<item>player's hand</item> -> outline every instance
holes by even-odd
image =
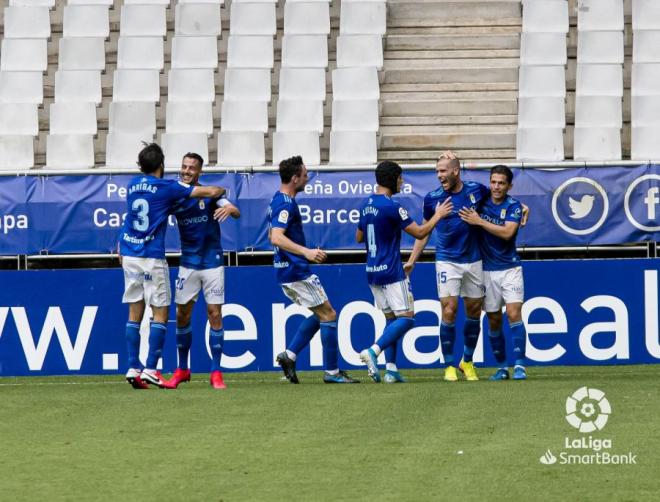
[[[407,277],[408,276],[409,277],[414,268],[415,264],[410,262],[406,262],[403,266],[404,271]]]
[[[304,256],[309,262],[314,263],[324,263],[327,259],[327,254],[323,250],[316,248],[318,249],[307,249],[304,254]]]
[[[522,216],[520,224],[521,226],[525,226],[527,224],[529,216],[529,208],[526,204],[521,204],[522,206]]]
[[[455,159],[457,158],[456,154],[452,151],[450,150],[446,150],[448,151],[444,151],[440,154],[440,158],[445,159]]]
[[[482,219],[477,212],[473,209],[463,207],[465,208],[460,209],[458,213],[462,220],[467,223],[471,225],[479,225],[482,221]]]
[[[231,211],[229,207],[227,206],[223,206],[225,207],[220,207],[215,210],[214,215],[214,219],[215,219],[220,222],[224,222],[230,215],[231,217]]]
[[[439,215],[439,219],[443,219],[451,214],[453,210],[453,204],[451,198],[447,198],[442,204],[438,203],[435,209],[435,215]]]

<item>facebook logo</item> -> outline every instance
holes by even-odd
[[[648,189],[646,197],[644,198],[644,202],[647,207],[647,216],[649,220],[656,220],[656,205],[660,204],[660,189],[657,185]]]
[[[631,183],[626,192],[624,202],[624,209],[627,217],[630,223],[637,228],[646,232],[656,232],[660,231],[660,192],[660,175],[656,174],[647,174],[636,179]]]

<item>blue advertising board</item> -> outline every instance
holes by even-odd
[[[526,294],[523,316],[528,332],[528,356],[530,365],[585,365],[655,363],[660,361],[660,344],[658,259],[632,260],[550,261],[524,263]],[[0,376],[91,374],[114,374],[126,371],[124,335],[127,307],[119,302],[124,288],[121,268],[100,270],[0,271],[1,282],[13,286],[0,289]],[[223,308],[226,343],[221,367],[226,371],[276,371],[275,355],[283,349],[308,310],[291,304],[277,285],[272,267],[228,267],[226,271],[226,304]],[[362,368],[357,353],[373,342],[384,326],[384,316],[375,308],[362,265],[328,265],[313,267],[321,280],[338,315],[340,357],[344,368]],[[433,263],[422,263],[412,273],[417,325],[401,340],[398,363],[403,368],[440,368],[439,331],[440,304],[437,298]],[[190,367],[197,372],[209,372],[208,329],[204,305],[195,307],[192,322],[194,335]],[[321,340],[316,336],[309,347],[300,354],[298,365],[301,370],[322,368]],[[173,319],[163,356],[163,370],[172,370],[177,364]],[[491,350],[483,332],[474,358],[478,365],[495,365]],[[146,358],[148,326],[143,324],[141,357]],[[463,316],[459,316],[456,356],[460,357]],[[173,307],[169,318],[175,319]]]

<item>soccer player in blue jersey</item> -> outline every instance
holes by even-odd
[[[481,235],[479,240],[483,263],[486,292],[484,306],[489,322],[489,337],[495,358],[500,367],[495,374],[491,376],[491,380],[509,380],[509,372],[506,363],[505,340],[502,331],[502,307],[505,307],[511,331],[515,357],[513,379],[522,380],[527,378],[525,367],[526,332],[521,313],[524,296],[524,286],[522,269],[516,249],[516,235],[523,219],[523,206],[519,201],[508,195],[513,179],[513,173],[507,166],[497,165],[490,170],[490,195],[478,212],[472,209],[461,209],[459,213],[463,221],[481,230]]]
[[[274,266],[277,272],[277,278],[285,295],[297,304],[310,309],[314,314],[301,323],[295,336],[284,352],[277,355],[276,361],[281,366],[286,377],[293,384],[299,383],[296,371],[296,357],[311,340],[315,333],[320,329],[323,348],[324,367],[325,371],[323,379],[325,383],[358,383],[338,367],[338,343],[336,313],[329,301],[320,280],[310,269],[309,263],[323,263],[327,258],[326,253],[319,249],[311,249],[307,247],[302,225],[302,220],[298,205],[295,199],[296,195],[303,190],[308,180],[307,170],[300,155],[279,162],[279,171],[281,182],[280,190],[275,193],[270,204],[268,216],[269,228],[269,238],[274,248]]]
[[[385,350],[386,362],[386,372],[384,378],[385,383],[405,382],[396,365],[397,341],[414,326],[414,301],[410,284],[402,265],[400,251],[401,230],[418,239],[422,239],[432,232],[436,224],[450,213],[451,209],[449,202],[436,206],[433,214],[425,224],[419,226],[409,216],[407,211],[392,196],[400,191],[403,182],[402,169],[396,162],[384,161],[378,165],[375,173],[377,185],[375,194],[366,199],[360,209],[360,217],[356,237],[357,242],[365,242],[367,254],[366,267],[367,279],[377,307],[382,310],[386,318],[386,328],[374,344],[360,353],[360,358],[367,366],[369,376],[377,383],[381,381],[377,360],[380,353]]]
[[[163,388],[164,384],[156,368],[161,355],[167,329],[168,312],[171,299],[168,267],[165,257],[165,237],[168,216],[179,201],[186,198],[218,198],[226,191],[222,188],[210,186],[204,187],[193,187],[181,181],[164,179],[164,156],[160,147],[152,142],[139,153],[138,162],[142,174],[132,179],[127,187],[127,203],[128,209],[119,238],[119,252],[125,279],[123,302],[129,304],[129,314],[126,331],[129,365],[126,380],[135,388],[144,389],[149,383]],[[145,310],[145,299],[149,300],[153,313],[153,321],[150,326],[149,349],[146,367],[143,371],[139,358],[140,335],[139,331]]]
[[[436,171],[441,187],[427,194],[424,200],[424,221],[429,221],[436,206],[450,200],[451,212],[436,225],[436,279],[442,310],[440,333],[441,350],[446,364],[444,375],[445,381],[454,381],[458,380],[454,359],[454,346],[456,335],[455,325],[459,296],[463,298],[466,317],[463,331],[464,337],[464,351],[459,366],[468,381],[477,381],[478,377],[472,361],[473,354],[480,334],[480,316],[482,308],[484,292],[482,261],[478,242],[479,234],[478,229],[462,220],[459,213],[461,209],[479,209],[489,196],[488,188],[478,183],[460,180],[460,162],[453,152],[444,152],[437,161]],[[412,270],[428,241],[428,237],[416,241],[405,268],[408,273]]]
[[[177,221],[181,243],[181,258],[176,284],[175,301],[177,305],[177,327],[176,334],[178,354],[178,366],[171,378],[166,383],[166,388],[175,388],[182,382],[190,381],[191,373],[187,363],[192,341],[191,317],[193,308],[200,292],[203,291],[207,307],[208,321],[210,325],[209,343],[212,360],[211,364],[210,385],[217,390],[226,388],[220,368],[224,335],[222,320],[222,306],[224,302],[224,264],[219,221],[224,221],[229,217],[240,218],[240,211],[225,198],[215,199],[184,199],[174,211]],[[183,157],[180,173],[180,180],[192,186],[200,186],[199,181],[204,160],[198,153],[188,153]]]

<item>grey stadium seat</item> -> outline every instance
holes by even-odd
[[[259,131],[264,134],[268,132],[268,104],[264,101],[229,101],[225,100],[222,104],[221,119],[221,131]]]
[[[162,70],[164,67],[164,41],[162,37],[123,37],[119,36],[118,43],[117,68],[122,69],[143,69]]]
[[[522,14],[523,23],[522,32],[548,32],[567,33],[569,28],[569,23],[568,2],[564,1],[550,0],[523,0],[523,16]]]
[[[326,68],[328,65],[328,45],[327,36],[323,35],[284,35],[282,39],[282,68]]]
[[[266,68],[271,69],[274,65],[274,49],[272,36],[258,36],[230,35],[228,39],[227,64],[227,68]]]
[[[221,9],[219,4],[197,4],[190,3],[186,4],[177,4],[175,8],[175,34],[186,36],[220,36],[221,32]]]
[[[347,3],[342,3],[340,19],[340,35],[346,35],[361,34],[384,35],[386,31],[386,19],[387,7],[385,2],[349,2]]]
[[[367,66],[382,69],[383,65],[383,42],[381,36],[377,35],[341,35],[336,39],[337,64],[337,68]]]
[[[276,6],[271,3],[232,3],[230,14],[230,35],[267,35],[274,36],[276,33]]]
[[[225,71],[224,94],[225,101],[245,100],[270,102],[271,98],[271,75],[270,70],[264,69],[228,69]]]
[[[264,134],[260,131],[221,131],[218,135],[218,164],[222,166],[259,166],[265,164],[265,151]]]
[[[166,133],[199,133],[203,132],[209,136],[213,135],[213,110],[211,102],[195,101],[190,102],[168,102],[166,106]]]
[[[378,100],[352,100],[346,101],[334,99],[332,105],[332,130],[337,131],[378,131],[379,127],[379,104]]]
[[[197,101],[214,102],[216,97],[215,88],[214,73],[212,69],[171,69],[168,74],[168,102],[174,102],[182,101],[184,102]]]
[[[96,70],[103,71],[105,68],[105,50],[104,39],[100,38],[61,38],[59,42],[59,49],[58,70]]]
[[[523,128],[519,127],[517,130],[516,145],[516,158],[520,161],[528,161],[547,162],[564,160],[563,128]]]
[[[324,128],[323,101],[297,100],[288,100],[280,99],[277,104],[276,127],[276,131],[314,131],[322,135]]]
[[[544,128],[564,128],[566,123],[565,112],[565,102],[563,97],[535,97],[525,98],[521,97],[518,101],[518,126],[525,128],[541,127]]]
[[[282,160],[297,155],[301,155],[306,165],[311,166],[320,165],[320,142],[319,135],[315,132],[311,131],[297,132],[279,132],[275,131],[272,136],[273,140],[273,164],[277,165]]]
[[[34,103],[39,104],[43,103],[43,76],[41,72],[14,72],[0,71],[0,103]]]
[[[156,5],[123,5],[121,9],[120,20],[120,36],[153,37],[158,36],[164,38],[167,32],[166,21],[166,10],[164,6]]]
[[[218,64],[218,50],[216,37],[198,37],[174,36],[172,44],[172,55],[171,68],[217,68]]]
[[[574,132],[574,159],[581,161],[600,161],[621,160],[621,130],[617,127],[613,128],[595,127],[575,127]]]
[[[94,103],[77,102],[51,103],[49,110],[50,128],[50,134],[84,134],[95,135],[97,132],[96,107]]]
[[[155,135],[156,129],[155,104],[148,102],[136,102],[132,103],[124,102],[111,102],[109,110],[109,132],[115,132],[137,134],[145,136],[151,136]]]
[[[35,7],[11,6],[4,9],[4,36],[6,39],[13,38],[24,39],[28,38],[45,39],[49,38],[51,33],[50,22],[50,15],[48,7]]]
[[[37,136],[39,132],[38,115],[38,105],[33,103],[0,103],[0,135],[24,135]]]
[[[84,134],[49,134],[47,137],[46,160],[46,168],[61,169],[82,169],[94,167],[94,151],[93,136]]]
[[[34,137],[26,135],[2,135],[0,138],[0,170],[23,170],[32,168],[34,165]]]
[[[7,71],[46,71],[48,66],[47,55],[47,39],[12,39],[4,38],[2,42],[0,60],[0,70]]]
[[[330,136],[330,149],[329,160],[330,164],[341,165],[348,165],[375,164],[377,160],[377,136],[376,132],[366,131],[331,131]]]
[[[326,95],[326,73],[324,69],[320,68],[283,68],[280,70],[279,83],[279,99],[316,100],[320,100],[325,101]]]
[[[624,9],[623,0],[580,0],[578,11],[578,31],[623,31],[624,27]]]
[[[124,101],[131,102],[145,101],[150,102],[160,102],[160,87],[159,74],[158,70],[128,70],[118,69],[114,71],[113,80],[113,101],[116,102]]]
[[[566,97],[566,91],[565,68],[562,66],[521,66],[519,70],[519,97],[534,97],[545,96]]]
[[[187,133],[183,134],[165,133],[161,137],[161,142],[165,157],[165,167],[175,168],[181,166],[181,162],[184,155],[189,152],[195,152],[202,156],[206,165],[208,165],[208,139],[206,133]]]
[[[109,11],[107,7],[98,5],[94,6],[88,5],[68,5],[64,7],[63,28],[63,37],[97,37],[108,38],[110,33],[109,22]]]
[[[342,68],[333,70],[332,75],[333,98],[346,100],[353,99],[380,99],[380,91],[377,72],[376,68],[362,67],[364,68]]]
[[[136,164],[139,153],[144,146],[143,142],[150,143],[154,140],[152,135],[129,134],[123,133],[109,133],[106,137],[106,166],[110,168],[124,168],[134,170],[136,169]]]
[[[330,16],[328,4],[315,2],[295,3],[286,2],[284,6],[284,35],[329,35],[330,31]]]
[[[576,96],[575,115],[575,127],[622,127],[622,98],[615,96]]]

